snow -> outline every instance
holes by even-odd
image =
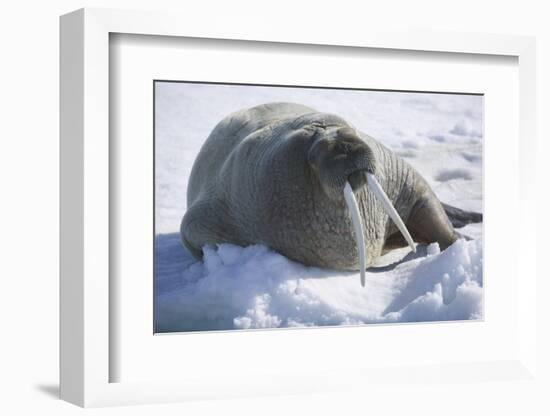
[[[359,129],[376,138],[412,164],[426,179],[443,202],[468,210],[482,211],[482,97],[465,95],[236,86],[161,82],[156,84],[155,295],[155,327],[158,332],[189,331],[404,322],[481,319],[483,307],[482,224],[471,224],[458,231],[473,240],[460,240],[443,252],[434,244],[418,248],[415,254],[407,248],[391,251],[366,272],[366,287],[361,287],[358,273],[312,268],[289,260],[264,246],[239,247],[227,244],[206,248],[203,262],[196,262],[179,242],[179,225],[186,208],[187,182],[193,162],[202,144],[216,123],[233,111],[263,103],[277,101],[295,102],[340,115]]]

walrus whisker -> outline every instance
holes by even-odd
[[[409,232],[398,213],[381,186],[374,175],[370,173],[367,173],[367,182],[370,188],[382,204],[386,212],[392,219],[402,234],[409,245],[413,252],[416,252],[416,247],[412,238]]]
[[[360,267],[360,273],[361,285],[365,288],[365,277],[366,259],[364,238],[363,231],[363,226],[361,217],[356,199],[351,186],[347,181],[344,188],[344,197],[351,217],[357,244]]]

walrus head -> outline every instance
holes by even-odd
[[[376,161],[373,151],[365,141],[360,138],[358,134],[352,127],[325,127],[323,133],[314,140],[308,152],[308,162],[315,173],[325,194],[332,200],[345,199],[352,222],[359,254],[360,266],[361,284],[365,286],[365,270],[366,260],[362,217],[354,194],[366,184],[381,203],[385,211],[393,220],[414,252],[416,249],[414,243],[406,227],[389,198],[376,178]]]

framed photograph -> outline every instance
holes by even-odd
[[[155,132],[155,187],[154,326],[157,333],[243,329],[289,328],[387,323],[483,319],[482,192],[483,95],[476,93],[441,93],[214,83],[154,80]],[[356,231],[343,192],[349,182],[361,214]],[[356,232],[364,239],[365,253],[359,253]],[[377,183],[381,183],[383,195],[377,198]],[[386,196],[392,205],[384,207]],[[364,276],[356,270],[366,268]]]
[[[535,311],[536,270],[526,243],[534,240],[533,191],[529,179],[534,167],[534,39],[506,35],[343,32],[328,39],[321,30],[303,35],[296,28],[281,32],[274,26],[252,26],[235,36],[229,24],[206,28],[189,17],[155,13],[84,9],[61,17],[61,398],[84,407],[277,394],[373,389],[395,378],[406,384],[438,382],[535,382],[536,325],[525,318]]]

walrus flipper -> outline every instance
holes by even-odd
[[[478,223],[483,221],[483,215],[480,213],[465,211],[455,207],[442,203],[444,209],[447,216],[451,222],[454,228],[461,228],[468,224],[474,223]]]
[[[208,244],[214,244],[219,242],[217,231],[218,227],[216,216],[212,211],[216,206],[210,199],[196,201],[187,211],[182,220],[180,228],[181,241],[184,246],[197,260],[201,260],[203,256],[202,247]]]
[[[198,260],[201,260],[203,256],[202,247],[199,242],[201,232],[201,228],[203,228],[202,222],[197,209],[190,208],[186,212],[182,220],[180,227],[180,236],[182,244],[193,257]]]
[[[441,203],[433,193],[429,192],[426,196],[418,201],[414,207],[407,223],[407,226],[411,233],[415,242],[426,244],[437,242],[443,251],[461,237],[454,229],[453,225],[449,219]]]
[[[203,247],[207,245],[213,246],[224,243],[230,243],[245,246],[252,244],[244,239],[234,225],[231,214],[228,210],[227,205],[222,203],[215,197],[200,199],[199,198],[189,207],[184,216],[181,223],[180,230],[181,241],[184,246],[197,260],[201,260],[203,256]]]
[[[455,207],[439,202],[436,198],[432,197],[420,201],[415,208],[407,224],[415,242],[426,244],[437,242],[443,250],[458,239],[464,238],[470,240],[471,238],[456,231],[454,228],[461,228],[468,224],[482,222],[482,214],[478,213],[465,211]],[[394,233],[387,238],[382,252],[385,253],[393,249],[404,247],[408,245],[400,233]]]

